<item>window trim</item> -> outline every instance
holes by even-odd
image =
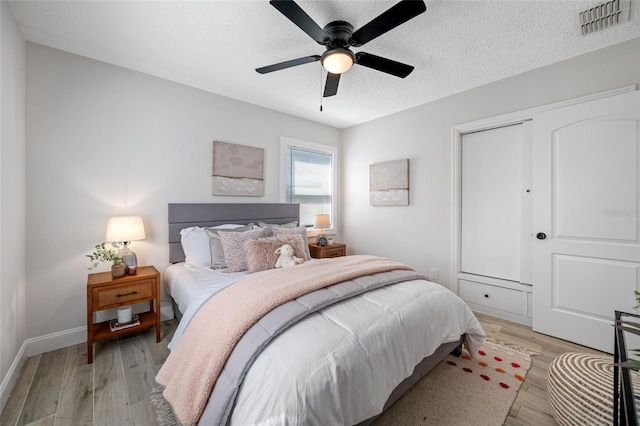
[[[297,148],[302,150],[313,151],[324,154],[328,154],[332,156],[332,180],[331,185],[332,197],[331,210],[330,214],[332,219],[331,228],[326,228],[325,233],[329,235],[334,235],[338,233],[338,209],[337,205],[338,201],[338,187],[337,183],[338,171],[338,148],[334,146],[316,143],[287,137],[280,137],[280,185],[279,189],[280,197],[280,202],[286,203],[286,148]],[[312,237],[318,234],[319,230],[315,228],[307,228],[307,237]]]

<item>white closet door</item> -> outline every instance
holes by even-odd
[[[534,191],[533,231],[537,234],[533,246],[533,330],[611,353],[613,349],[613,319],[615,310],[630,311],[634,301],[634,290],[640,290],[640,130],[640,92],[636,91],[541,113],[533,117],[533,175]]]
[[[520,282],[522,219],[523,142],[524,138],[523,124],[510,126],[463,135],[462,140],[462,181],[461,272],[470,273]]]

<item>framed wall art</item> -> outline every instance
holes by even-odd
[[[264,162],[264,149],[260,148],[223,142],[213,141],[212,196],[264,196],[263,166]]]
[[[398,160],[374,164],[370,165],[370,206],[404,206],[409,205],[409,159]]]

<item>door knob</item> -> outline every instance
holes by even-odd
[[[536,238],[540,240],[542,240],[546,239],[546,234],[541,232],[539,233],[537,233]]]

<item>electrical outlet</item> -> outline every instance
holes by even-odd
[[[433,280],[437,280],[438,278],[438,269],[436,268],[431,268],[430,271],[430,279]]]

